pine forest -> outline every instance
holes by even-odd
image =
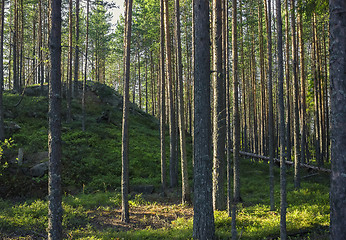
[[[346,0],[1,0],[0,35],[0,239],[201,239],[280,239],[343,240],[346,236]]]

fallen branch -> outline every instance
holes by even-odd
[[[255,158],[261,159],[268,162],[269,161],[269,157],[256,154],[247,152],[239,151],[239,154],[250,157]],[[329,169],[318,167],[307,164],[302,164],[301,162],[300,167],[302,167],[318,171],[322,172],[331,173],[331,170]],[[294,165],[294,162],[290,161],[286,161],[286,164],[289,165]],[[276,158],[273,158],[274,162],[280,163],[280,160]],[[233,149],[229,150],[232,152],[233,152]]]

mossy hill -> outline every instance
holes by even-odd
[[[64,97],[62,103],[62,140],[63,156],[62,160],[63,192],[68,193],[89,192],[120,189],[121,173],[121,138],[122,116],[122,96],[108,86],[98,83],[88,82],[86,94],[86,130],[82,132],[82,123],[81,94],[72,99],[72,122],[66,122],[66,102]],[[32,86],[25,89],[23,96],[9,92],[4,92],[5,121],[7,138],[13,139],[13,146],[4,152],[3,161],[9,163],[8,169],[2,177],[6,183],[0,192],[2,197],[17,196],[37,196],[42,197],[47,194],[47,174],[39,177],[33,177],[25,173],[26,161],[36,154],[48,151],[48,108],[47,85],[42,91],[40,86]],[[130,181],[132,186],[148,184],[156,186],[160,185],[160,163],[159,122],[155,117],[139,109],[137,105],[131,103],[129,120],[130,126],[129,130],[130,138],[129,154],[130,164]],[[15,160],[18,156],[18,148],[23,148],[24,156],[24,166],[19,166]]]

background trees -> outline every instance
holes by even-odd
[[[270,178],[271,210],[275,210],[273,191],[274,177],[272,169],[274,156],[295,162],[295,186],[299,189],[300,181],[299,172],[302,162],[321,167],[330,164],[329,109],[331,92],[329,88],[329,38],[327,0],[285,1],[284,10],[278,12],[286,20],[281,24],[275,21],[274,9],[279,10],[278,6],[274,7],[274,1],[249,1],[243,0],[228,6],[225,1],[214,1],[211,5],[213,9],[212,18],[204,12],[213,23],[213,31],[208,35],[212,40],[212,53],[211,64],[207,70],[211,70],[213,85],[204,96],[211,95],[213,128],[210,133],[214,139],[212,144],[214,161],[214,209],[225,208],[225,154],[234,143],[234,185],[237,186],[237,153],[241,149],[252,154],[270,157]],[[124,16],[112,27],[107,9],[111,6],[106,1],[95,1],[91,3],[90,18],[83,8],[79,9],[79,1],[69,1],[69,5],[62,9],[62,54],[61,67],[63,95],[67,95],[70,101],[74,89],[78,89],[79,76],[110,85],[122,93],[127,87],[132,90],[127,96],[141,109],[156,116],[160,115],[162,178],[163,191],[166,186],[166,170],[170,169],[170,186],[174,188],[179,185],[178,151],[180,150],[181,169],[184,186],[188,184],[187,167],[193,161],[184,154],[184,137],[191,138],[193,126],[201,119],[193,120],[193,103],[197,97],[193,80],[197,73],[193,61],[197,60],[192,51],[197,45],[191,44],[194,40],[192,15],[201,13],[193,11],[192,2],[188,0],[175,1],[175,11],[172,1],[161,1],[143,0],[134,1],[133,22],[133,35],[128,54],[128,68],[125,73],[123,57],[124,33],[128,35]],[[51,24],[47,13],[50,7],[48,1],[11,0],[3,3],[2,19],[3,65],[2,75],[4,89],[20,92],[28,84],[40,84],[43,91],[50,77],[48,51],[48,28]],[[170,143],[170,161],[166,168],[165,126],[169,127]],[[225,132],[233,128],[234,139],[225,143]],[[232,29],[227,16],[234,12]],[[67,114],[66,119],[72,121],[79,116]],[[122,76],[129,73],[128,83],[124,84]],[[238,201],[242,201],[236,190],[233,197]],[[232,55],[227,55],[228,45],[233,48]],[[283,41],[272,42],[272,36]],[[233,85],[228,83],[228,75],[232,80]],[[286,65],[280,66],[284,59]],[[183,186],[185,192],[190,191]]]

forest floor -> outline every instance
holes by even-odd
[[[154,190],[152,194],[141,194],[133,191],[130,195],[130,224],[121,223],[121,197],[120,192],[121,160],[121,129],[122,111],[121,96],[105,85],[96,84],[88,86],[86,131],[81,131],[81,99],[72,99],[72,122],[62,121],[63,159],[62,157],[63,219],[64,239],[158,239],[191,239],[193,227],[193,207],[179,204],[181,193],[177,190],[169,189],[166,197],[160,196],[160,149],[159,124],[157,119],[132,104],[130,108],[130,145],[129,149],[130,163],[130,186],[151,185]],[[0,239],[47,239],[46,229],[48,225],[47,174],[37,177],[29,176],[26,172],[30,156],[47,152],[47,118],[48,102],[46,96],[41,96],[34,91],[40,92],[38,87],[27,88],[27,94],[22,98],[18,94],[4,93],[5,119],[8,126],[21,126],[6,132],[12,140],[10,146],[1,146],[4,151],[0,166]],[[237,207],[237,227],[240,239],[278,239],[280,231],[280,206],[279,168],[274,168],[275,182],[275,212],[269,209],[269,190],[268,163],[242,157],[240,164],[241,195],[243,200]],[[319,240],[328,239],[329,215],[329,175],[311,170],[302,169],[302,178],[301,189],[295,190],[293,184],[293,168],[289,167],[287,171],[287,188],[288,192],[287,227],[289,239],[304,239]],[[229,239],[231,235],[231,220],[226,211],[215,211],[215,227],[217,239]],[[190,187],[193,183],[192,150],[192,137],[187,135],[187,152]],[[19,148],[23,148],[24,154],[23,166],[19,166],[18,161],[13,161],[18,155]],[[63,100],[62,115],[66,117],[66,102]],[[168,147],[169,135],[166,140]]]
[[[108,228],[112,228],[121,231],[134,231],[148,229],[157,229],[170,227],[173,222],[179,218],[187,220],[193,217],[193,210],[192,206],[185,206],[181,205],[179,200],[175,197],[164,198],[157,194],[152,194],[150,195],[143,196],[144,201],[148,201],[143,205],[134,205],[130,206],[130,223],[123,223],[121,220],[121,208],[117,208],[110,210],[101,209],[91,210],[87,213],[91,225],[100,231]]]

